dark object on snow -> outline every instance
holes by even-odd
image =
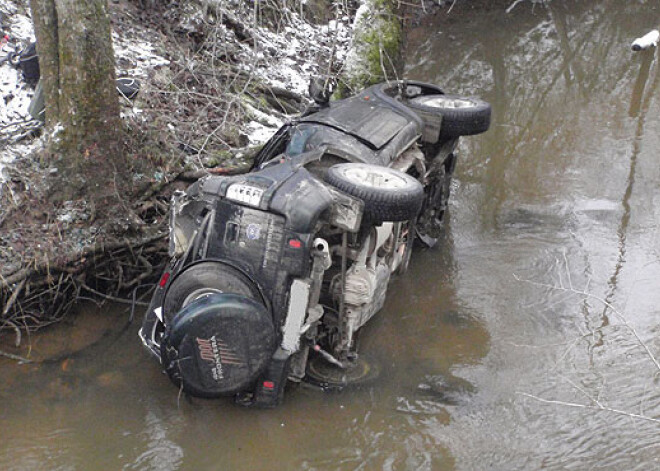
[[[23,51],[16,53],[10,53],[3,61],[9,60],[11,63],[22,71],[23,77],[30,86],[36,86],[40,78],[40,71],[36,43],[32,42]],[[116,88],[121,95],[128,99],[134,99],[137,95],[140,89],[140,84],[138,80],[128,77],[116,79]],[[37,119],[35,113],[41,116],[43,122],[43,114],[44,110],[43,97],[39,92],[35,92],[35,97],[30,106],[30,114]]]
[[[281,402],[287,381],[307,381],[328,390],[373,379],[378,370],[357,351],[356,337],[362,327],[383,307],[392,275],[405,273],[416,238],[430,246],[439,238],[456,161],[459,136],[485,132],[490,122],[490,106],[476,99],[448,96],[436,85],[410,81],[375,85],[348,99],[330,102],[326,81],[320,78],[309,88],[317,104],[301,117],[283,126],[256,154],[251,172],[239,175],[210,175],[173,196],[171,205],[169,262],[155,290],[139,334],[143,342],[175,384],[188,394],[205,397],[233,396],[240,404],[273,407]]]
[[[310,81],[308,92],[313,101],[317,104],[321,106],[327,105],[333,92],[335,87],[335,83],[334,79],[319,77],[313,77]]]
[[[36,47],[36,43],[30,43],[25,49],[20,52],[14,57],[12,62],[21,70],[24,80],[32,86],[35,86],[39,80],[40,76],[40,71]]]
[[[28,108],[28,111],[32,118],[45,123],[45,102],[43,93],[43,89],[39,80],[36,86],[35,93]],[[116,87],[118,92],[127,99],[132,99],[136,97],[140,87],[139,83],[136,79],[128,78],[121,78],[116,80]]]
[[[119,93],[124,97],[128,99],[132,99],[136,97],[138,93],[140,88],[140,84],[138,80],[131,78],[125,77],[127,78],[118,78],[116,81],[116,87]]]

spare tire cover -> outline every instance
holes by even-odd
[[[166,330],[161,345],[161,357],[165,370],[173,381],[191,395],[203,397],[216,397],[230,395],[250,387],[267,366],[275,348],[275,334],[270,314],[262,303],[242,295],[213,293],[196,299],[177,314]]]

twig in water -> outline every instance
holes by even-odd
[[[22,337],[21,332],[19,327],[13,320],[7,319],[0,326],[0,330],[4,329],[4,327],[8,325],[9,326],[15,331],[16,336],[15,345],[16,347],[20,346]]]
[[[522,281],[534,285],[558,291],[570,292],[598,301],[615,313],[616,315],[623,324],[633,335],[639,344],[645,350],[647,355],[654,364],[656,368],[660,371],[660,363],[653,354],[648,346],[640,337],[635,328],[628,323],[624,315],[609,302],[604,299],[586,291],[586,286],[584,291],[573,288],[567,288],[529,280],[522,279],[515,274],[514,277],[518,281]]]
[[[638,419],[649,421],[660,424],[660,419],[657,419],[650,417],[625,411],[604,406],[597,402],[596,405],[583,404],[563,401],[546,399],[528,393],[520,392],[516,392],[516,394],[531,398],[540,402],[548,404],[562,405],[564,406],[576,408],[588,409],[605,411]]]
[[[25,358],[21,356],[2,351],[0,349],[0,356],[4,356],[5,357],[19,362],[20,363],[32,363],[32,360]]]
[[[525,0],[515,0],[505,11],[507,14],[511,12],[515,7],[515,6]]]

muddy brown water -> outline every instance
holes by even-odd
[[[64,329],[33,341],[33,355],[59,341],[81,351],[47,363],[22,365],[0,359],[0,470],[141,469],[657,469],[660,465],[660,422],[660,395],[660,370],[651,357],[660,357],[660,118],[658,57],[653,53],[633,54],[628,47],[634,38],[657,26],[660,3],[607,1],[520,3],[507,15],[508,2],[458,2],[450,14],[441,13],[410,32],[408,77],[434,82],[461,94],[480,95],[494,106],[493,126],[487,134],[463,140],[444,241],[437,249],[415,252],[409,274],[392,282],[386,306],[362,335],[362,348],[380,361],[380,380],[368,387],[332,395],[302,388],[289,391],[284,406],[274,410],[246,410],[226,401],[185,400],[143,351],[136,336],[137,324],[126,325],[126,312],[114,307],[92,315],[104,319],[105,336],[82,325],[74,336]],[[477,10],[467,4],[490,4]]]

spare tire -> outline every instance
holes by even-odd
[[[423,185],[413,177],[395,169],[360,163],[344,163],[335,165],[329,168],[325,176],[326,182],[341,191],[358,198],[364,202],[364,216],[373,222],[378,223],[385,221],[402,221],[414,219],[419,212],[424,196]]]
[[[171,324],[167,326],[161,344],[161,360],[165,370],[172,381],[191,395],[210,398],[231,395],[250,388],[269,364],[275,348],[275,333],[270,314],[264,305],[251,298],[234,294],[214,294],[204,295],[193,301],[176,315]]]
[[[237,294],[263,302],[261,295],[255,285],[248,277],[238,270],[224,263],[212,261],[207,261],[193,265],[182,272],[173,280],[165,295],[163,303],[163,320],[166,325],[170,324],[179,311],[195,300],[210,294]]]
[[[440,94],[436,95],[423,95],[410,99],[406,104],[412,109],[419,112],[427,120],[429,115],[436,115],[441,117],[441,123],[439,135],[439,139],[445,139],[468,135],[480,134],[488,130],[490,126],[491,112],[490,104],[478,98],[453,95]]]

